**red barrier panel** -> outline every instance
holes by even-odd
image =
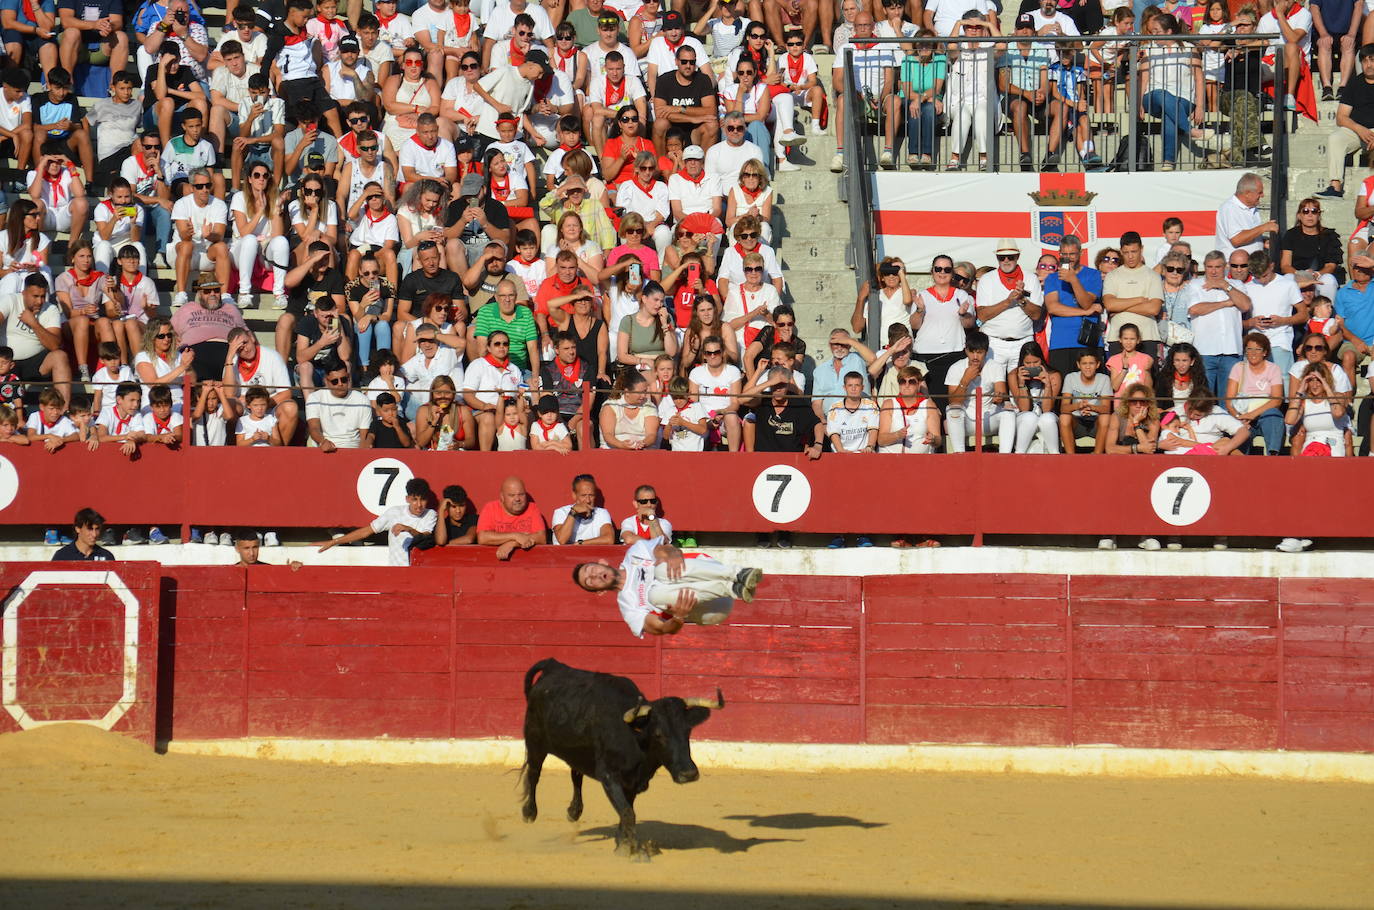
[[[159,567],[153,563],[84,564],[62,563],[12,563],[0,566],[0,588],[7,592],[3,605],[3,712],[0,716],[0,732],[27,729],[53,722],[80,721],[128,735],[153,745],[155,734],[158,639]]]
[[[0,520],[7,524],[51,525],[69,522],[77,509],[93,505],[115,523],[218,526],[303,527],[358,526],[371,519],[384,491],[387,504],[401,504],[405,478],[425,477],[437,491],[449,483],[462,483],[479,506],[495,497],[504,476],[520,475],[546,517],[570,500],[571,477],[584,472],[595,474],[616,522],[630,513],[634,487],[647,482],[657,486],[666,516],[682,531],[758,532],[784,527],[807,533],[854,533],[1134,535],[1262,535],[1374,538],[1374,486],[1369,459],[1301,459],[1249,457],[954,455],[900,458],[876,455],[827,455],[818,461],[758,454],[591,451],[564,457],[545,453],[437,453],[393,450],[341,451],[327,455],[308,449],[199,448],[177,452],[149,446],[131,463],[110,446],[94,453],[73,446],[52,454],[30,447],[0,457],[15,470],[12,489],[5,464],[0,469]],[[1335,510],[1285,509],[1255,491],[1293,489],[1300,472],[1303,485],[1340,492],[1343,508]]]

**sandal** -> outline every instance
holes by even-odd
[[[912,547],[911,542],[904,537],[900,536],[893,538],[890,545],[892,548],[903,549]]]
[[[941,547],[942,545],[939,541],[932,538],[928,538],[921,541],[914,545],[917,548],[932,548]]]

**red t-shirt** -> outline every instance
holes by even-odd
[[[550,300],[567,295],[572,292],[572,288],[564,286],[555,275],[551,275],[542,282],[535,296],[534,312],[538,315],[549,315],[548,304]],[[594,296],[599,296],[595,287],[583,276],[579,275],[575,283],[591,290]],[[569,313],[573,313],[574,307],[571,303],[564,303],[560,308]]]
[[[615,186],[634,177],[634,162],[635,154],[631,154],[626,159],[619,172],[615,175],[602,175],[609,185]],[[623,149],[623,137],[619,136],[606,140],[602,156],[603,160],[613,158],[621,154]],[[656,152],[652,141],[641,136],[634,140],[634,147],[636,154],[641,151]]]
[[[524,512],[517,516],[510,516],[499,499],[486,503],[478,514],[477,531],[493,531],[501,533],[524,533],[538,535],[547,534],[547,524],[538,509],[531,504],[527,506]]]

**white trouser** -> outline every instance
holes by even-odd
[[[946,435],[949,440],[951,452],[961,453],[966,451],[968,437],[976,432],[976,419],[971,406],[967,409],[963,406],[955,405],[948,407],[946,415]],[[1007,411],[986,411],[983,416],[983,433],[985,438],[989,437],[997,431],[1000,416]],[[1003,440],[1014,439],[1014,422],[1009,428],[1010,432],[1000,434]],[[1010,443],[1006,443],[1007,447],[1005,451],[1010,451],[1011,447]]]
[[[1037,434],[1040,437],[1045,454],[1059,454],[1059,427],[1057,416],[1052,413],[1036,413],[1034,410],[1016,413],[1014,420],[1015,453],[1027,453]],[[999,449],[1005,452],[1006,448],[1003,444]],[[1004,439],[999,438],[999,442],[1004,443]]]
[[[785,132],[794,131],[795,109],[795,101],[791,93],[783,92],[771,97],[771,118],[776,123],[775,137]],[[775,148],[780,157],[785,157],[786,149],[781,143],[775,142]]]
[[[114,243],[97,237],[93,241],[93,255],[96,269],[107,274],[112,274],[112,267],[117,265],[116,257],[119,249],[126,245],[131,245],[137,249],[140,265],[146,267],[146,253],[143,243],[125,240]]]
[[[949,153],[951,159],[961,154],[970,130],[972,130],[978,152],[986,154],[988,149],[987,122],[987,98],[951,96],[947,100],[946,110],[951,113],[951,131]]]
[[[1006,339],[989,336],[989,353],[992,359],[1005,368],[1008,372],[1012,371],[1019,362],[1021,349],[1028,342],[1033,341],[1033,336],[1029,335],[1015,339]]]
[[[734,582],[742,568],[722,563],[708,557],[698,556],[686,558],[684,575],[675,580],[669,579],[666,565],[658,564],[655,568],[655,583],[649,589],[649,602],[655,606],[669,608],[675,605],[680,591],[690,589],[696,593],[698,604],[684,622],[706,625],[720,624],[728,618],[734,603]]]
[[[248,294],[252,292],[252,277],[254,266],[259,259],[264,260],[273,270],[273,293],[279,295],[285,293],[285,278],[286,270],[282,265],[289,262],[290,254],[289,244],[286,238],[281,236],[273,237],[265,242],[256,235],[247,235],[235,239],[231,245],[231,253],[239,275],[239,294]]]
[[[72,215],[68,204],[57,206],[45,206],[42,215],[42,230],[49,232],[66,232],[72,227]]]

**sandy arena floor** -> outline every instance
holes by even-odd
[[[678,787],[661,774],[639,803],[641,831],[664,849],[652,863],[631,863],[612,854],[613,815],[601,789],[587,786],[587,810],[580,824],[566,822],[567,776],[551,759],[540,790],[541,818],[530,826],[518,820],[516,772],[434,766],[342,766],[152,754],[141,746],[89,728],[62,726],[0,737],[0,810],[7,829],[0,855],[0,905],[8,907],[255,907],[642,908],[648,910],[919,908],[996,904],[1087,907],[1367,908],[1374,904],[1374,786],[1240,780],[1132,780],[876,773],[800,774],[726,772],[705,767],[700,782]]]

